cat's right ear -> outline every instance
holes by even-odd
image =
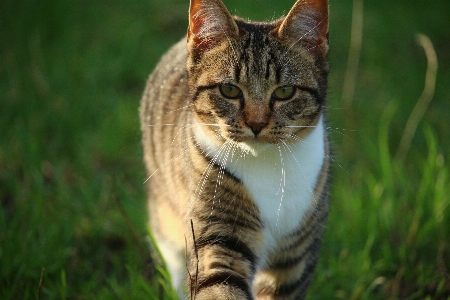
[[[195,55],[199,55],[224,41],[237,37],[239,30],[235,22],[227,9],[221,0],[191,0],[190,3],[188,36],[188,48],[193,50]]]

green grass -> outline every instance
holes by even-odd
[[[162,5],[153,0],[93,1],[6,0],[0,3],[0,299],[171,299],[164,270],[152,271],[147,231],[143,165],[137,109],[146,78],[163,52],[186,33],[188,0],[165,0]],[[329,97],[329,117],[332,130],[334,160],[331,208],[320,262],[308,299],[450,299],[450,180],[449,176],[450,138],[448,131],[450,64],[448,17],[450,13],[450,2],[390,1],[382,0],[365,4],[362,48],[354,98],[351,106],[344,105],[341,98],[350,40],[352,2],[331,0],[331,66]],[[427,63],[423,49],[414,42],[417,32],[428,35],[436,48],[439,64],[435,96],[419,125],[404,161],[394,157],[403,131],[423,87]],[[264,0],[232,1],[224,1],[232,12],[257,20],[273,19],[289,9],[294,0]]]

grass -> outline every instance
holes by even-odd
[[[152,272],[150,251],[141,251],[148,248],[142,155],[137,109],[146,78],[163,52],[186,33],[188,0],[167,0],[162,5],[153,0],[95,1],[4,0],[0,5],[0,299],[171,299],[166,272],[161,269]],[[447,19],[450,12],[450,3],[407,1],[364,3],[364,24],[359,65],[352,104],[346,107],[341,99],[350,41],[352,1],[331,1],[331,65],[329,100],[329,116],[335,156],[330,213],[319,266],[308,299],[450,299],[450,180],[449,176],[450,142],[448,130],[450,59]],[[405,159],[397,159],[395,154],[404,129],[423,88],[427,63],[423,49],[414,42],[417,33],[427,34],[436,49],[439,66],[434,97],[420,122]],[[232,12],[257,20],[271,19],[287,11],[294,1],[253,0],[243,1],[225,1]]]

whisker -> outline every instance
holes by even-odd
[[[144,184],[148,182],[159,170],[165,167],[171,163],[176,159],[181,156],[190,151],[190,149],[187,145],[183,151],[179,153],[168,161],[163,164],[159,167],[151,174],[148,177],[143,183]]]
[[[191,124],[186,124],[180,126],[184,126],[204,126],[219,127],[223,126],[225,127],[229,127],[232,125],[224,124],[220,124],[210,123],[212,124],[206,123],[193,123]],[[156,124],[144,125],[148,127],[169,126],[179,126],[181,124],[173,123],[169,123],[165,124]]]
[[[183,132],[183,129],[185,129],[189,127],[200,126],[204,126],[219,127],[222,125],[218,124],[214,124],[200,123],[197,123],[193,124],[188,124],[180,126],[181,127],[174,136],[174,137],[170,145],[172,147],[178,135],[182,132]],[[221,139],[221,138],[220,134],[216,133],[216,136],[219,138],[217,139]],[[223,126],[231,126],[226,124]],[[174,146],[181,144],[179,143]],[[186,138],[185,140],[187,140]]]
[[[297,165],[300,169],[304,178],[306,179],[307,178],[307,174],[304,171],[304,169],[301,165],[297,159],[297,158],[289,146],[284,140],[280,140],[282,144],[283,144],[285,149],[287,149],[296,163]],[[313,187],[309,184],[308,183],[308,188],[311,196],[312,196],[314,203],[317,204],[317,200],[314,194]]]
[[[283,155],[281,149],[280,144],[278,144],[277,147],[280,155],[281,165],[281,175],[280,182],[281,196],[279,204],[277,211],[277,217],[275,227],[279,226],[278,225],[279,218],[281,211],[282,202],[283,202],[285,183],[286,185],[285,171]]]
[[[214,207],[216,196],[217,198],[217,193],[218,189],[220,186],[224,177],[226,164],[228,160],[228,157],[233,146],[233,144],[229,143],[228,142],[225,148],[224,153],[222,157],[221,161],[219,161],[219,166],[220,166],[218,175],[214,191],[212,202],[212,208],[211,215],[213,212]],[[220,198],[218,198],[218,202],[220,203]]]
[[[349,110],[352,108],[350,107],[337,107],[330,105],[328,105],[326,109],[329,110]],[[327,97],[330,98],[332,97]]]
[[[206,184],[206,182],[209,177],[210,173],[213,168],[214,165],[220,158],[230,142],[230,141],[227,140],[223,145],[221,145],[217,152],[212,158],[209,162],[204,172],[203,171],[202,177],[199,182],[196,189],[195,194],[198,196],[195,198],[199,199],[203,191]],[[207,153],[203,155],[207,156]]]
[[[347,135],[341,132],[342,131],[343,131],[347,129],[343,129],[337,128],[327,127],[327,130],[330,131],[335,132],[347,138],[353,142],[357,143],[356,142],[356,141],[351,138]],[[348,131],[360,131],[358,130],[346,130]]]
[[[234,140],[231,144],[231,155],[229,163],[231,164],[234,160],[234,165],[237,165],[243,156],[237,156],[236,152],[240,152],[240,148],[237,143]],[[228,201],[226,202],[228,203],[230,207],[238,207],[238,210],[236,211],[235,224],[237,223],[241,214],[240,212],[243,210],[241,206],[240,205],[236,205],[235,203],[239,198],[237,193],[234,193],[233,197]],[[232,229],[235,226],[231,226]]]
[[[310,145],[308,142],[301,138],[292,134],[283,134],[283,135],[291,138],[295,140],[305,144],[306,145]],[[323,154],[334,163],[338,165],[342,170],[348,174],[350,173],[342,167],[332,156],[326,153],[322,149]],[[287,143],[283,140],[281,140],[283,143],[287,145]]]
[[[179,111],[190,107],[194,105],[194,103],[191,103],[185,106],[181,107],[180,107],[176,109],[164,112],[167,114],[167,113],[171,113]]]
[[[181,133],[179,132],[181,131],[177,132],[172,140],[172,141],[169,147],[172,148],[174,148],[178,146],[183,145],[188,141],[190,137],[189,136],[183,139],[182,139],[177,143],[175,143],[176,141],[177,136]]]

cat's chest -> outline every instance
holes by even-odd
[[[225,165],[226,169],[240,179],[251,195],[258,207],[265,230],[265,250],[271,250],[281,238],[295,230],[299,225],[305,213],[311,206],[314,200],[314,190],[325,158],[323,122],[322,118],[307,137],[293,144],[286,144],[258,146],[249,146],[249,150],[253,147],[256,151],[252,154],[242,155],[229,155],[227,160],[222,160],[222,165]],[[210,144],[208,149],[215,148]],[[201,140],[202,136],[196,136]],[[239,148],[236,152],[240,152]]]
[[[227,165],[227,169],[240,178],[252,196],[253,200],[257,203],[266,233],[266,247],[268,251],[276,245],[277,241],[298,228],[299,224],[307,211],[316,200],[314,196],[314,190],[325,158],[324,147],[324,129],[320,122],[309,136],[295,144],[287,145],[281,144],[265,151],[256,156],[248,156]]]

